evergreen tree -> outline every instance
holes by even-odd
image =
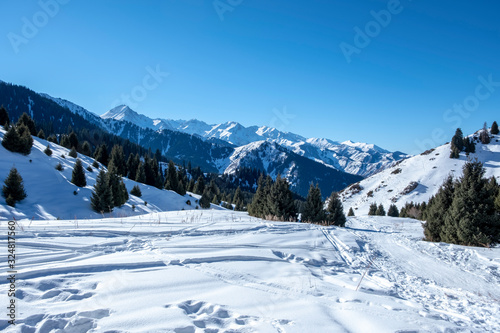
[[[206,191],[204,191],[200,199],[199,198],[199,203],[200,207],[205,209],[210,208],[210,199]]]
[[[348,216],[350,216],[348,217],[355,216],[354,210],[353,210],[351,206],[348,212]]]
[[[277,219],[284,221],[295,221],[297,213],[293,197],[293,194],[289,188],[289,184],[285,177],[283,179],[279,173],[276,180],[270,189],[269,193],[267,197],[267,207],[269,211],[269,215]]]
[[[179,183],[178,182],[178,176],[176,168],[173,161],[170,160],[168,166],[168,167],[165,178],[166,180],[165,185],[165,189],[173,191],[178,192]]]
[[[20,151],[17,151],[24,155],[28,155],[31,153],[31,149],[33,144],[33,139],[31,134],[27,126],[23,124],[21,124],[17,126],[17,130],[20,136],[20,144],[21,142]]]
[[[490,138],[489,133],[487,128],[487,124],[485,121],[483,128],[480,133],[479,137],[480,141],[484,144],[489,144],[490,142]]]
[[[203,176],[200,175],[198,178],[193,190],[194,193],[197,194],[202,194],[205,190],[205,184]]]
[[[97,177],[95,185],[91,197],[91,206],[94,211],[102,213],[107,213],[111,212],[114,206],[113,197],[112,192],[108,185],[108,175],[102,168]]]
[[[19,119],[16,125],[16,127],[18,127],[22,124],[23,124],[28,128],[30,135],[35,136],[36,136],[36,129],[35,124],[31,117],[26,113],[24,112]]]
[[[110,156],[108,165],[108,169],[110,169],[115,167],[117,175],[122,176],[126,176],[126,164],[124,154],[123,147],[120,145],[115,144],[112,149]]]
[[[88,141],[84,141],[82,145],[82,149],[81,153],[87,156],[91,156],[91,147],[89,142]]]
[[[108,172],[108,186],[111,190],[113,199],[113,206],[118,207],[122,206],[128,198],[128,193],[124,185],[122,186],[123,182],[121,176],[118,174],[117,167],[113,165]]]
[[[4,148],[12,152],[19,152],[23,149],[22,148],[21,138],[15,127],[10,127],[6,134],[4,136],[2,142],[2,146],[3,144]]]
[[[265,218],[264,210],[267,203],[267,199],[264,188],[265,186],[264,176],[261,174],[258,180],[258,186],[256,192],[253,197],[252,202],[248,206],[248,211],[249,215],[261,218]]]
[[[72,174],[71,183],[79,187],[85,187],[86,185],[86,181],[85,172],[80,159],[77,159],[73,169]]]
[[[177,193],[182,196],[186,195],[186,190],[184,184],[184,183],[181,179],[179,182],[178,189]]]
[[[8,113],[4,106],[2,105],[0,108],[0,126],[4,126],[7,125],[7,128],[10,124],[10,121]]]
[[[463,151],[464,147],[464,139],[462,130],[459,128],[457,128],[455,134],[452,139],[451,142],[451,149],[456,148],[459,152]]]
[[[463,175],[455,186],[455,189],[451,206],[445,217],[445,227],[440,239],[446,242],[472,246],[486,246],[498,242],[500,237],[500,220],[495,212],[494,200],[497,190],[493,191],[487,179],[483,177],[485,172],[482,162],[467,162],[463,168]]]
[[[138,185],[134,185],[131,191],[130,190],[130,194],[135,195],[133,196],[141,197],[142,195],[142,193],[139,186]]]
[[[472,140],[468,137],[467,136],[464,140],[464,142],[465,150],[466,154],[475,153],[475,144],[473,140]]]
[[[24,189],[23,180],[21,176],[15,167],[12,167],[6,179],[2,188],[2,194],[6,199],[7,204],[14,207],[16,202],[20,201],[27,197],[27,195]]]
[[[192,192],[193,192],[195,186],[195,182],[194,178],[191,178],[189,181],[187,188],[187,191]]]
[[[332,192],[328,205],[327,209],[328,215],[327,219],[330,224],[337,226],[344,227],[346,222],[346,217],[343,210],[343,206],[339,196],[337,192]]]
[[[369,208],[368,216],[372,216],[376,215],[377,211],[377,205],[376,203],[372,203]]]
[[[68,154],[70,157],[77,158],[78,154],[77,156],[77,152],[75,148],[76,147],[72,147],[69,153]]]
[[[302,215],[302,221],[307,222],[320,222],[325,221],[326,214],[325,216],[324,206],[321,195],[321,191],[317,183],[315,187],[311,182],[309,191],[307,196],[303,214]]]
[[[396,205],[395,204],[391,204],[388,210],[387,215],[387,216],[394,217],[399,217],[399,211]]]
[[[40,129],[37,135],[37,137],[41,139],[45,139],[45,134],[43,130],[44,129]]]
[[[380,204],[377,209],[375,215],[380,216],[385,216],[386,214],[385,210],[382,204]]]
[[[126,163],[128,172],[128,178],[135,181],[138,168],[140,161],[139,155],[138,154],[134,155],[131,153],[130,153]]]
[[[95,152],[94,155],[95,160],[106,166],[108,165],[108,161],[109,157],[107,147],[104,143],[98,147]]]
[[[499,129],[498,125],[496,121],[494,121],[491,127],[491,131],[490,131],[492,135],[496,135],[499,134]]]
[[[232,201],[235,205],[235,210],[238,211],[243,211],[244,209],[244,200],[243,195],[239,186],[238,187],[235,193]]]
[[[68,137],[69,145],[70,148],[75,148],[76,151],[79,147],[79,141],[77,136],[75,132],[73,130],[69,135]]]
[[[135,181],[141,183],[145,184],[146,182],[146,177],[144,163],[141,161],[140,161],[137,168]]]

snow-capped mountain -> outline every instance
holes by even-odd
[[[369,176],[408,156],[400,152],[390,152],[372,144],[358,143],[347,141],[340,143],[326,139],[312,138],[308,139],[294,133],[284,132],[265,126],[254,126],[246,127],[236,122],[232,122],[210,125],[198,120],[192,120],[186,121],[180,120],[153,119],[137,113],[126,106],[122,105],[112,109],[101,116],[102,119],[111,119],[130,122],[140,127],[160,131],[166,129],[198,136],[207,140],[216,140],[225,142],[237,147],[264,140],[276,143],[287,148],[297,154],[344,172],[362,176]]]
[[[386,209],[393,203],[400,208],[408,202],[427,202],[438,190],[450,173],[455,178],[460,178],[463,166],[468,159],[481,161],[486,169],[486,177],[496,177],[500,182],[500,136],[493,135],[490,144],[483,144],[476,139],[476,152],[468,157],[462,152],[459,159],[450,159],[450,144],[446,144],[427,151],[421,154],[404,160],[394,166],[352,185],[343,191],[341,195],[345,209],[354,208],[356,215],[367,215],[371,203],[383,204]],[[469,137],[478,138],[477,133]]]
[[[158,130],[139,126],[134,122],[108,118],[104,119],[69,101],[38,94],[24,87],[0,83],[0,101],[10,112],[12,119],[16,119],[24,112],[29,112],[36,122],[52,133],[66,133],[71,129],[82,132],[93,147],[101,144],[100,136],[105,132],[129,141],[153,152],[157,150],[164,156],[180,164],[190,161],[193,166],[200,166],[204,172],[231,173],[239,166],[244,166],[257,168],[275,176],[279,173],[288,177],[292,187],[298,194],[306,196],[310,182],[318,183],[325,197],[333,191],[338,191],[349,185],[362,179],[362,177],[342,172],[315,160],[306,158],[274,142],[265,142],[261,144],[250,144],[239,147],[217,138],[206,139],[194,134],[165,128]],[[197,121],[187,121],[185,126],[193,128]],[[131,111],[123,107],[120,111],[124,116]],[[148,120],[137,114],[136,122]],[[281,163],[277,163],[275,159],[279,154]]]

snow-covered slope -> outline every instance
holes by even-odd
[[[201,211],[197,210],[110,219],[51,221],[18,220],[16,227],[16,278],[17,326],[10,327],[5,315],[0,320],[0,330],[7,332],[200,332],[301,332],[378,332],[497,332],[500,324],[500,248],[486,249],[422,242],[421,221],[383,217],[350,217],[346,228],[326,227],[296,223],[273,223],[252,218],[243,213],[224,211]],[[7,292],[1,292],[0,304],[9,304]],[[9,271],[6,259],[0,265],[2,272]],[[0,246],[7,249],[7,238],[1,237]],[[8,279],[2,278],[0,285],[6,291]]]
[[[405,160],[394,166],[351,186],[342,193],[342,198],[346,209],[353,208],[357,214],[367,214],[371,203],[383,204],[386,209],[393,203],[400,208],[407,202],[427,202],[438,190],[449,174],[457,178],[461,176],[463,166],[468,159],[462,152],[459,159],[450,159],[450,143],[441,146]],[[492,138],[491,143],[486,145],[476,142],[476,154],[470,154],[470,159],[476,159],[484,164],[486,171],[485,176],[500,178],[500,136],[496,135]]]
[[[31,154],[26,156],[8,151],[0,144],[0,185],[4,182],[8,175],[11,168],[16,167],[24,180],[24,184],[28,197],[17,204],[14,208],[5,204],[5,198],[0,197],[0,221],[14,218],[19,219],[25,218],[32,219],[71,219],[94,218],[103,216],[93,211],[90,206],[90,199],[92,191],[98,172],[92,165],[94,160],[84,155],[78,154],[85,170],[89,166],[93,169],[92,173],[86,170],[87,187],[79,188],[70,182],[74,165],[76,159],[68,156],[69,150],[65,148],[35,137]],[[135,184],[140,186],[142,193],[142,198],[131,196],[129,200],[123,207],[115,208],[113,212],[104,216],[125,217],[154,212],[187,209],[195,209],[194,199],[188,195],[183,197],[171,191],[165,191],[129,180],[124,177],[124,182],[129,192]],[[43,152],[49,143],[53,152],[52,156],[48,156]],[[64,171],[58,171],[54,168],[59,162],[63,167]],[[0,128],[0,142],[6,132]],[[186,205],[187,200],[191,201],[194,205]],[[136,209],[131,209],[133,204]],[[76,196],[73,191],[77,191]]]
[[[187,121],[179,120],[151,119],[132,110],[126,106],[122,105],[112,109],[101,116],[102,119],[113,119],[119,121],[127,121],[143,128],[147,128],[159,131],[163,129],[178,131],[193,135],[197,135],[207,140],[212,139],[221,140],[235,146],[245,146],[262,140],[278,144],[291,150],[297,154],[347,173],[363,176],[371,175],[389,166],[395,162],[407,157],[404,153],[397,152],[393,153],[371,144],[347,141],[340,143],[325,139],[312,138],[308,139],[294,133],[284,132],[265,126],[254,126],[246,127],[236,122],[232,122],[210,125],[198,120],[191,120]]]

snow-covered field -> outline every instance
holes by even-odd
[[[16,246],[17,256],[17,326],[8,326],[5,313],[0,320],[0,330],[26,332],[344,332],[496,332],[500,326],[500,248],[486,249],[423,242],[420,221],[382,217],[353,217],[348,219],[347,228],[323,227],[309,224],[268,222],[230,211],[192,210],[101,220],[18,221]],[[7,307],[6,278],[1,278],[0,306]],[[8,271],[6,259],[0,262],[2,274]],[[0,248],[7,249],[5,237],[0,239]],[[7,222],[0,220],[0,229],[7,231]]]

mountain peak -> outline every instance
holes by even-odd
[[[111,118],[117,120],[131,120],[127,118],[131,116],[137,117],[135,116],[139,116],[139,114],[131,109],[126,105],[118,105],[105,113],[100,117],[104,119],[109,119]]]

